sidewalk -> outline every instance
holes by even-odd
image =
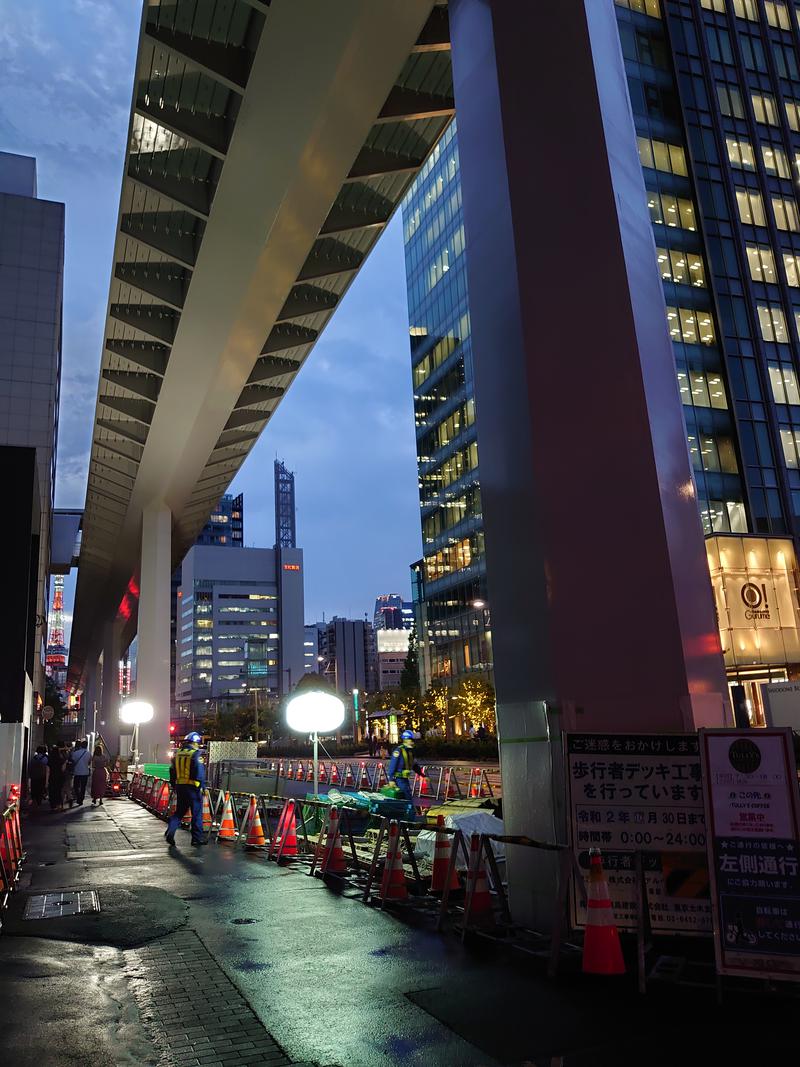
[[[499,1063],[572,1067],[708,1063],[789,1063],[797,1053],[791,1022],[795,1005],[753,994],[718,1010],[711,992],[657,987],[640,999],[627,981],[590,981],[574,976],[548,983],[535,961],[462,946],[455,937],[435,935],[332,892],[320,881],[221,844],[191,851],[186,833],[177,836],[181,847],[170,852],[163,841],[164,824],[132,802],[119,799],[96,811],[86,806],[62,814],[36,813],[25,820],[23,831],[28,852],[22,887],[5,917],[0,944],[0,1022],[7,1061],[20,1065],[174,1064],[178,1067],[314,1064],[324,1067],[421,1066],[493,1067]],[[100,912],[30,921],[21,918],[28,896],[62,890],[97,891]]]

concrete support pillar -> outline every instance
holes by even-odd
[[[120,729],[119,718],[119,679],[120,635],[119,626],[115,621],[105,624],[102,677],[102,701],[99,719],[105,724],[100,729],[106,741],[109,754],[112,758],[118,754]]]
[[[509,3],[505,0],[451,0],[449,7],[464,210],[481,485],[497,696],[506,833],[563,840],[560,730],[676,731],[724,723],[726,685],[674,363],[612,0],[561,0],[557,3]],[[518,920],[546,929],[553,908],[554,872],[546,854],[509,850],[511,905]]]
[[[166,762],[169,739],[170,699],[170,624],[171,534],[172,514],[166,505],[159,503],[147,507],[143,510],[138,625],[138,649],[136,698],[151,703],[154,709],[153,721],[140,727],[139,748],[146,762]]]

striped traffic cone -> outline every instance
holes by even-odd
[[[345,770],[345,776],[344,787],[350,789],[355,788],[355,779],[353,773],[351,764],[347,763]]]
[[[306,776],[306,782],[313,782],[314,775],[313,772],[313,761],[309,761],[307,765]]]
[[[408,899],[408,893],[403,865],[398,823],[393,819],[389,826],[388,850],[383,873],[379,895],[382,900]]]
[[[338,766],[335,762],[331,762],[330,784],[334,785],[338,785],[340,781]]]
[[[320,866],[320,874],[340,875],[346,873],[347,867],[345,856],[343,851],[341,834],[339,827],[339,816],[338,809],[334,806],[330,811],[327,837]]]
[[[451,842],[447,834],[439,832],[444,826],[444,818],[440,813],[437,817],[437,824],[431,885],[430,889],[432,893],[442,893],[446,885],[451,853]],[[454,865],[450,882],[450,890],[461,888],[457,870]],[[452,846],[455,847],[455,836],[452,841]]]
[[[289,760],[286,772],[286,779],[294,779],[295,776],[293,762]]]
[[[206,835],[212,830],[213,821],[209,793],[207,789],[203,791],[202,823],[203,831]]]
[[[161,787],[157,809],[157,813],[160,815],[166,816],[168,810],[171,790],[171,788],[168,782],[164,781]]]
[[[359,790],[371,789],[371,787],[367,771],[366,762],[362,759],[359,766],[359,782],[358,786]]]
[[[430,796],[432,792],[427,775],[427,766],[422,768],[422,772],[420,776],[420,785],[419,796]]]
[[[292,858],[298,855],[298,847],[296,825],[296,818],[295,801],[291,798],[286,804],[282,820],[282,824],[279,828],[280,836],[276,833],[275,842],[277,846],[275,858],[279,862],[285,858]]]
[[[245,844],[247,848],[265,848],[266,842],[255,795],[251,795],[247,817],[248,831]]]
[[[606,877],[602,865],[600,850],[593,847],[590,851],[590,868],[587,892],[587,920],[584,937],[582,969],[585,974],[620,975],[625,973],[625,966],[612,906]]]
[[[226,793],[221,822],[217,837],[218,841],[236,841],[237,833],[233,811],[233,805],[230,793]]]
[[[326,768],[324,762],[320,761],[319,765],[318,780],[320,784],[326,784],[328,779]]]
[[[471,776],[470,792],[469,793],[470,798],[480,798],[480,768],[473,768]]]
[[[465,907],[464,922],[465,926],[471,923],[486,926],[494,926],[494,914],[490,892],[480,844],[480,834],[472,834],[470,842],[470,861],[467,873],[467,895]]]
[[[171,790],[170,795],[170,799],[168,808],[167,813],[168,818],[175,814],[176,809],[177,805],[177,794],[175,790]]]

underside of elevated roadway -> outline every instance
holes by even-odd
[[[110,623],[116,619],[122,649],[136,632],[143,514],[154,506],[169,514],[172,567],[180,562],[271,417],[347,288],[454,113],[447,6],[430,0],[172,0],[148,0],[143,10],[94,426],[70,657],[69,684],[79,690],[95,667]]]

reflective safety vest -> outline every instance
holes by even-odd
[[[401,745],[392,752],[389,774],[389,778],[403,778],[407,779],[410,777],[412,768],[412,753],[406,746]],[[402,769],[397,769],[400,761],[402,761]]]
[[[192,762],[196,757],[199,762],[201,758],[196,748],[190,747],[177,750],[174,757],[174,765],[177,785],[187,785],[199,787],[200,780],[192,776],[198,772]]]

